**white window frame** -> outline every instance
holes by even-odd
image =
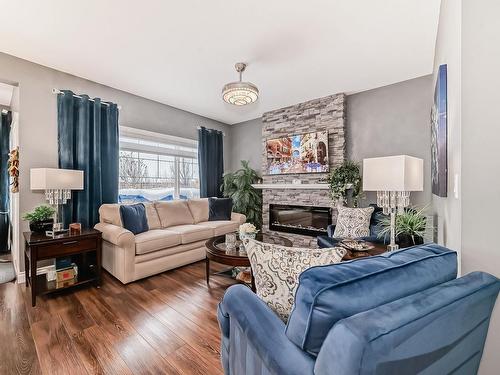
[[[175,157],[175,162],[174,166],[176,170],[176,174],[174,190],[174,198],[179,198],[181,189],[180,185],[180,181],[178,177],[178,173],[180,158],[190,158],[198,161],[198,154],[197,150],[198,146],[198,141],[196,140],[163,134],[130,127],[120,126],[119,129],[119,150],[123,151],[155,154]],[[178,149],[138,143],[122,140],[122,137],[126,137],[131,138],[158,143],[162,143],[170,145],[194,149],[197,151],[180,150]]]

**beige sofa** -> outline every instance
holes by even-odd
[[[212,237],[229,233],[237,230],[240,224],[246,221],[245,215],[232,213],[230,221],[208,221],[209,214],[208,199],[193,199],[164,202],[145,203],[149,231],[136,235],[122,227],[119,209],[120,204],[104,204],[99,208],[100,221],[94,228],[102,232],[103,243],[102,248],[102,263],[104,268],[124,284],[184,265],[201,260],[206,258],[205,247],[206,240]]]

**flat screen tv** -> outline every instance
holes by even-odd
[[[328,132],[326,131],[308,133],[295,135],[279,138],[266,140],[267,166],[267,174],[288,174],[311,173],[325,173],[329,171],[328,154]]]

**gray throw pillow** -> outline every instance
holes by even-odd
[[[291,312],[294,302],[295,294],[299,284],[298,280],[301,273],[307,269],[314,266],[327,265],[340,262],[346,253],[345,249],[339,247],[333,248],[316,249],[304,248],[295,248],[265,243],[250,239],[244,240],[246,251],[250,260],[253,275],[255,282],[257,295],[284,321],[286,321]]]
[[[362,237],[366,237],[370,235],[370,220],[374,209],[373,207],[361,208],[351,208],[340,206],[338,208],[338,215],[334,233],[334,238],[348,238],[352,239]]]

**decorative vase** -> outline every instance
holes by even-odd
[[[256,237],[256,233],[252,233],[240,232],[239,233],[240,240],[249,239],[255,239]]]
[[[54,220],[53,218],[42,221],[34,222],[30,222],[29,225],[31,231],[37,233],[45,233],[45,231],[52,230]]]

